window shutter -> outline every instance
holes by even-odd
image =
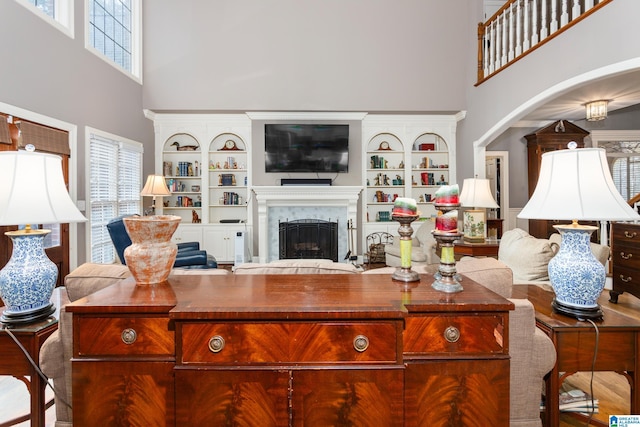
[[[56,154],[60,154],[70,156],[70,150],[68,136],[68,132],[23,120],[14,122],[20,130],[21,137],[19,139],[18,148],[23,149],[28,144],[33,144],[37,150]]]
[[[90,204],[91,226],[91,261],[98,263],[111,263],[116,261],[116,253],[106,227],[107,223],[112,219],[119,216],[140,213],[141,203],[140,191],[142,187],[142,144],[115,141],[91,133],[90,138]]]

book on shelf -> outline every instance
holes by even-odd
[[[573,389],[569,390],[561,391],[559,395],[559,410],[563,412],[599,413],[599,403],[598,399],[592,399],[591,395],[579,389]],[[544,396],[540,406],[540,410],[544,410],[545,406]]]

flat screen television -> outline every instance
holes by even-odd
[[[325,172],[344,173],[348,172],[348,155],[349,125],[331,124],[327,125],[319,124],[265,124],[265,172]]]

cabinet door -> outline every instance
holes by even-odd
[[[292,389],[293,393],[293,425],[308,427],[344,426],[376,427],[383,426],[403,426],[403,367],[382,369],[377,366],[370,369],[342,370],[306,370],[293,373]]]
[[[73,410],[74,426],[129,426],[133,427],[164,426],[175,426],[174,399],[173,362],[93,362],[73,361]]]
[[[234,239],[236,230],[230,229],[227,227],[216,227],[210,226],[205,229],[203,233],[204,239],[204,249],[215,257],[218,262],[233,262],[234,256]]]
[[[509,360],[476,360],[462,361],[446,360],[434,362],[416,362],[407,364],[405,375],[405,427],[419,426],[424,427],[453,426],[463,427],[470,426],[509,426]]]
[[[202,228],[199,226],[179,226],[178,228],[172,237],[172,241],[175,243],[198,242],[202,246],[203,242],[202,233]]]
[[[176,426],[194,426],[279,427],[289,425],[288,394],[290,376],[288,371],[250,370],[210,370],[205,372],[194,370],[177,370],[176,375]]]

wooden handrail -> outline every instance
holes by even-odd
[[[478,66],[476,86],[543,45],[578,23],[613,0],[561,0],[559,7],[556,0],[508,0],[487,22],[478,24]]]
[[[640,193],[637,194],[629,200],[628,201],[627,203],[632,207],[637,203],[640,202]]]

